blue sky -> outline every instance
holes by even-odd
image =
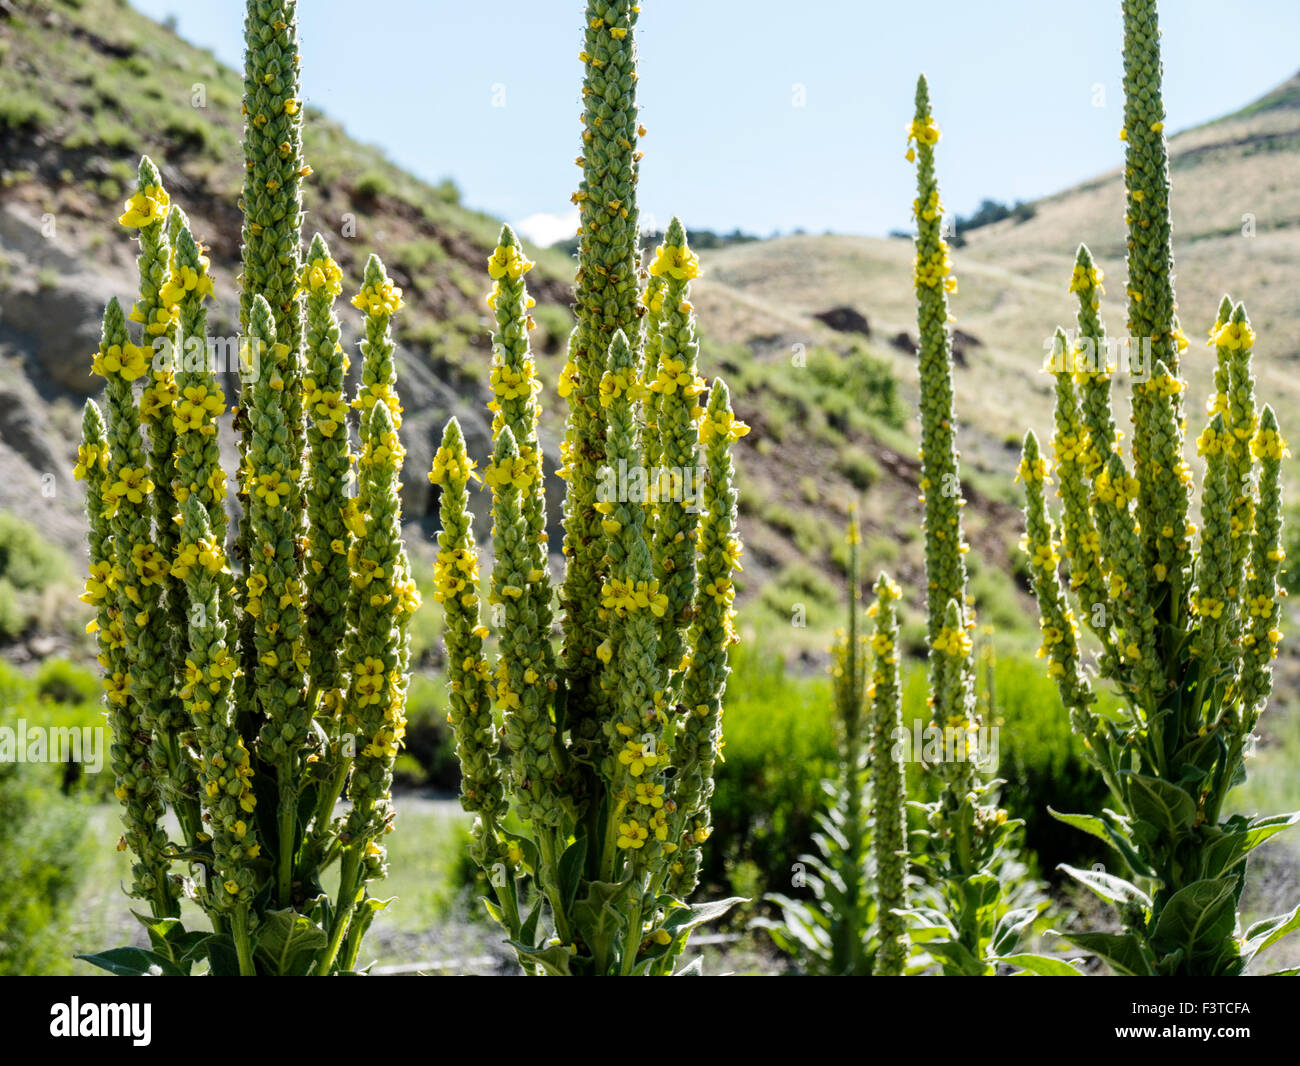
[[[902,155],[916,74],[926,72],[943,138],[939,163],[945,202],[956,213],[970,213],[985,196],[1009,202],[1049,194],[1119,164],[1121,123],[1120,0],[1075,3],[1062,0],[931,0],[921,3],[866,0],[642,0],[640,103],[647,128],[641,192],[642,212],[661,227],[674,212],[691,228],[880,234],[908,226],[913,176]],[[300,8],[304,95],[361,139],[381,146],[392,159],[428,180],[450,176],[460,185],[466,203],[518,224],[537,240],[573,232],[569,200],[577,180],[582,0],[304,0]],[[1169,127],[1178,130],[1236,109],[1294,74],[1300,65],[1300,5],[1291,0],[1165,0],[1162,6]],[[181,34],[236,67],[241,63],[242,1],[131,0],[157,19],[174,13]]]

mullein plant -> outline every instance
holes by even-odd
[[[1154,0],[1123,2],[1129,345],[1150,345],[1134,376],[1131,398],[1132,445],[1126,458],[1112,414],[1110,380],[1113,371],[1099,317],[1103,275],[1081,246],[1069,287],[1078,299],[1077,340],[1057,334],[1051,365],[1056,381],[1055,427],[1049,460],[1032,432],[1026,436],[1019,476],[1026,488],[1027,550],[1042,619],[1043,649],[1075,730],[1113,794],[1116,810],[1057,817],[1110,845],[1118,872],[1063,869],[1117,910],[1122,932],[1067,933],[1067,940],[1105,960],[1119,975],[1240,975],[1257,954],[1300,925],[1300,907],[1242,930],[1238,909],[1250,851],[1300,818],[1300,813],[1260,818],[1222,814],[1226,795],[1246,777],[1244,759],[1269,696],[1280,635],[1281,461],[1287,453],[1273,410],[1257,404],[1251,363],[1254,335],[1243,306],[1224,297],[1209,333],[1216,360],[1214,397],[1196,448],[1203,461],[1199,531],[1189,518],[1193,474],[1184,453],[1186,341],[1176,319],[1157,13]],[[1096,640],[1095,675],[1112,683],[1122,700],[1122,714],[1106,716],[1093,710],[1093,670],[1085,669],[1079,634],[1080,620]],[[1050,515],[1045,490],[1054,475],[1061,506],[1059,520]],[[1026,970],[1062,973],[1057,962],[1027,956]]]
[[[807,973],[832,976],[903,975],[910,953],[905,912],[908,905],[904,767],[894,752],[902,723],[898,649],[897,586],[882,572],[875,585],[876,600],[866,614],[875,618],[875,633],[869,638],[860,632],[859,531],[855,510],[850,515],[848,533],[848,611],[846,631],[839,632],[832,653],[832,687],[838,734],[840,778],[822,782],[829,799],[827,810],[817,813],[818,832],[813,837],[818,853],[800,856],[795,868],[795,887],[808,887],[813,899],[797,899],[776,893],[769,898],[781,909],[781,920],[758,920],[780,948],[798,959]]]
[[[732,625],[733,577],[739,559],[732,445],[748,428],[734,417],[725,382],[704,383],[696,371],[697,342],[688,286],[700,271],[681,224],[674,218],[642,284],[637,248],[637,136],[634,28],[638,8],[625,0],[591,0],[586,10],[581,216],[576,325],[558,388],[569,410],[558,475],[567,481],[564,547],[568,568],[557,599],[563,646],[552,647],[554,592],[549,574],[542,455],[537,433],[539,384],[528,338],[532,323],[524,277],[532,265],[508,227],[488,262],[494,330],[491,377],[493,454],[480,475],[455,419],[448,423],[429,478],[441,489],[435,596],[443,605],[451,691],[449,715],[463,772],[462,803],[477,815],[470,850],[490,883],[489,913],[503,926],[526,974],[637,975],[672,973],[694,927],[726,912],[735,900],[692,905],[709,817]],[[469,507],[469,486],[481,477],[492,496],[494,554],[491,574],[481,575]],[[647,311],[654,331],[648,337],[639,322]],[[496,658],[486,642],[496,632]]]
[[[924,518],[930,725],[944,741],[938,761],[925,764],[939,779],[939,798],[925,807],[926,829],[917,833],[913,860],[926,881],[911,912],[913,939],[924,944],[948,975],[989,975],[996,972],[997,958],[1014,950],[1039,913],[1038,906],[1015,906],[1014,864],[1015,832],[1022,825],[996,804],[997,781],[985,781],[976,765],[980,721],[973,654],[974,608],[968,594],[961,512],[964,505],[958,468],[949,295],[958,290],[943,232],[943,211],[935,170],[935,148],[941,133],[932,116],[927,81],[921,76],[916,89],[914,119],[908,129],[907,159],[917,165],[915,288],[918,310],[922,495]]]
[[[241,433],[237,482],[242,514],[234,559],[228,556],[227,480],[218,448],[219,422],[229,409],[207,331],[208,261],[147,157],[120,224],[139,234],[140,295],[129,316],[110,301],[93,370],[105,379],[106,416],[88,402],[76,475],[86,481],[91,567],[84,599],[93,605],[112,738],[112,765],[125,828],[118,847],[132,855],[131,896],[142,901],[151,948],[117,948],[86,958],[113,973],[187,974],[203,959],[213,975],[329,974],[354,972],[362,936],[379,906],[366,887],[384,875],[383,835],[391,828],[390,775],[404,731],[408,622],[419,601],[401,541],[398,479],[402,460],[390,324],[401,297],[372,256],[354,303],[365,315],[363,382],[352,406],[343,398],[346,368],[335,307],[344,279],[320,236],[300,255],[301,163],[295,4],[251,1],[246,22],[246,178],[240,374],[243,382],[234,421]],[[180,920],[183,898],[196,902],[210,928],[187,930]],[[350,454],[348,414],[359,410],[361,454]],[[163,821],[169,807],[176,820],[175,838]]]

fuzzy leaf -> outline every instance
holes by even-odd
[[[1151,964],[1139,940],[1132,934],[1116,934],[1099,932],[1057,933],[1087,952],[1093,953],[1104,960],[1117,974],[1129,976],[1153,976]]]
[[[1203,854],[1204,871],[1207,878],[1217,878],[1232,870],[1245,859],[1249,852],[1276,834],[1300,821],[1300,811],[1251,821],[1244,830],[1226,833],[1207,846]]]
[[[185,972],[163,956],[154,951],[128,946],[111,949],[95,954],[79,954],[75,957],[118,976],[186,976]]]
[[[1161,912],[1152,935],[1152,945],[1159,954],[1181,948],[1187,961],[1218,951],[1224,940],[1230,938],[1235,927],[1238,878],[1230,876],[1212,880],[1200,880],[1187,885],[1170,897]]]
[[[1031,953],[1022,953],[998,957],[996,962],[1022,968],[1011,976],[1035,975],[1040,976],[1083,976],[1078,968],[1063,960]]]
[[[1080,869],[1061,863],[1058,868],[1086,887],[1102,899],[1113,904],[1139,903],[1147,908],[1152,905],[1151,899],[1137,887],[1122,878],[1101,871]]]
[[[1166,781],[1145,775],[1129,772],[1124,775],[1128,782],[1129,803],[1135,817],[1156,827],[1169,839],[1176,838],[1192,825],[1196,816],[1196,803],[1186,791]]]
[[[1243,957],[1248,961],[1300,927],[1300,903],[1289,912],[1264,919],[1250,926],[1246,931],[1241,950]]]
[[[291,909],[284,909],[268,912],[258,930],[255,956],[270,974],[285,976],[304,976],[310,971],[317,952],[326,946],[328,939],[324,930],[304,916]]]

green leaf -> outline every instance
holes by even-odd
[[[989,963],[974,956],[966,946],[957,940],[936,940],[928,943],[928,951],[940,960],[946,973],[956,972],[964,976],[980,976],[988,974],[991,968]]]
[[[614,945],[627,921],[618,905],[628,888],[625,882],[588,881],[586,898],[575,901],[571,915],[574,925],[593,954],[599,969],[603,970],[611,957]]]
[[[1160,882],[1153,870],[1147,865],[1121,831],[1127,824],[1112,812],[1106,810],[1107,818],[1076,814],[1062,814],[1049,807],[1050,815],[1063,823],[1079,829],[1109,844],[1125,861],[1134,875]],[[1118,827],[1113,821],[1119,821]]]
[[[675,976],[703,976],[703,956],[697,956],[684,965],[673,974]]]
[[[1031,953],[1022,953],[998,957],[995,961],[999,963],[1022,967],[1014,976],[1036,975],[1041,976],[1083,976],[1078,968],[1063,960]]]
[[[1078,933],[1056,933],[1075,945],[1102,958],[1117,974],[1131,976],[1153,976],[1151,963],[1140,941],[1132,933],[1116,934],[1100,932],[1082,932]]]
[[[258,929],[255,956],[269,974],[284,976],[305,976],[311,969],[317,953],[326,946],[328,939],[324,930],[304,916],[288,908],[267,913]]]
[[[1133,772],[1125,772],[1124,777],[1128,780],[1129,805],[1137,819],[1155,827],[1165,836],[1172,840],[1178,837],[1193,824],[1196,816],[1196,804],[1192,796],[1179,787],[1161,779]]]
[[[95,954],[79,954],[75,957],[118,976],[186,976],[185,972],[165,957],[153,951],[136,947],[127,946],[111,949]]]
[[[491,918],[498,923],[504,926],[506,924],[503,912],[497,904],[488,896],[481,896],[480,899],[483,904],[485,909]]]
[[[1206,878],[1217,878],[1233,869],[1246,858],[1249,852],[1278,833],[1300,821],[1300,811],[1286,814],[1252,820],[1243,831],[1225,833],[1206,847],[1203,852],[1203,869]]]
[[[545,947],[535,947],[518,941],[510,940],[508,942],[520,956],[524,957],[537,964],[551,976],[570,976],[570,962],[573,957],[572,951],[563,945],[555,944]]]
[[[146,930],[154,950],[173,963],[188,975],[193,964],[203,953],[203,944],[213,934],[199,930],[187,932],[180,918],[167,918],[159,919],[133,911],[133,915]]]
[[[544,894],[538,893],[533,905],[521,925],[518,938],[521,942],[536,944],[537,929],[545,900]]]
[[[566,915],[571,911],[576,897],[584,866],[588,843],[586,835],[580,835],[565,850],[557,865],[557,875],[563,908]]]
[[[1264,919],[1250,926],[1246,931],[1241,951],[1242,955],[1248,961],[1300,927],[1300,903],[1289,912]]]
[[[662,927],[676,939],[698,926],[721,917],[737,904],[749,902],[745,897],[730,897],[725,899],[680,907],[670,911],[665,918]]]
[[[1236,925],[1236,905],[1239,880],[1235,875],[1211,880],[1199,880],[1183,887],[1166,902],[1157,920],[1152,937],[1152,947],[1161,954],[1180,948],[1189,962],[1197,957],[1218,952],[1226,940],[1231,938]]]
[[[209,962],[209,973],[213,976],[238,976],[240,972],[237,949],[232,938],[227,934],[209,936],[204,946]]]
[[[927,943],[937,937],[943,937],[955,940],[958,939],[957,929],[944,913],[935,909],[922,907],[899,909],[893,912],[910,919],[909,936],[915,943]]]
[[[994,928],[991,940],[991,950],[994,955],[1000,956],[1015,949],[1026,931],[1038,916],[1040,908],[1036,906],[1028,906],[1007,911],[999,919]]]
[[[517,844],[522,852],[522,863],[528,872],[535,874],[540,868],[540,853],[537,845],[530,837],[512,832],[503,828],[499,830],[503,836]]]
[[[1138,903],[1149,908],[1152,904],[1151,899],[1138,888],[1126,880],[1102,871],[1079,869],[1066,864],[1059,864],[1057,868],[1066,873],[1105,901],[1118,905],[1130,903]]]
[[[962,890],[968,906],[972,911],[979,912],[995,904],[1000,894],[1001,885],[998,879],[990,874],[979,873],[967,877],[962,885]]]
[[[1275,971],[1273,971],[1263,976],[1300,976],[1300,967],[1293,967]]]

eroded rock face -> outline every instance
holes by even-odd
[[[61,393],[79,399],[96,393],[103,383],[90,375],[90,360],[97,347],[104,305],[118,291],[115,277],[89,268],[87,262],[59,238],[56,220],[39,214],[26,204],[9,203],[0,208],[0,247],[4,252],[5,270],[0,286],[0,339],[22,354],[27,374],[47,398]]]
[[[850,332],[869,337],[871,333],[869,322],[864,314],[850,306],[838,306],[812,316],[837,332]]]

